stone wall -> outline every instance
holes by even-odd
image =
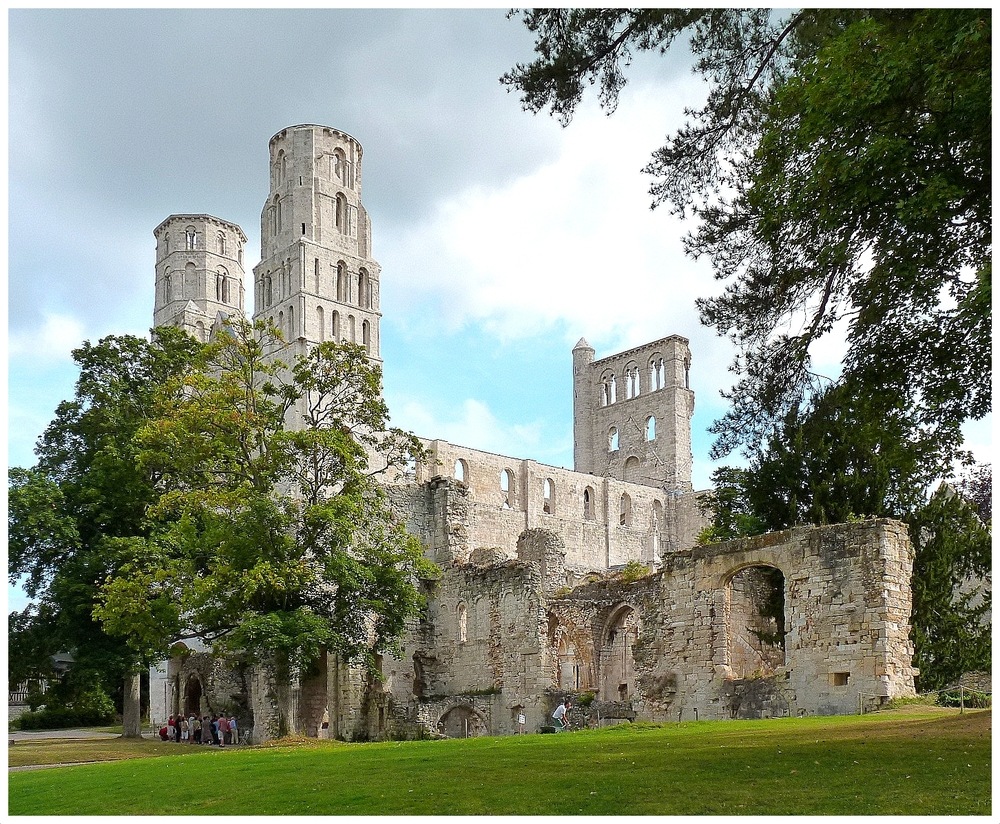
[[[548,605],[558,625],[551,638],[573,637],[575,649],[591,650],[591,659],[581,658],[589,685],[603,702],[621,698],[622,684],[639,718],[675,720],[679,712],[709,718],[803,712],[825,714],[856,712],[860,695],[871,704],[913,692],[912,644],[909,639],[911,549],[904,525],[889,520],[812,529],[804,528],[690,550],[668,557],[663,569],[631,584],[613,580],[588,583]],[[769,635],[768,621],[753,612],[740,571],[750,568],[779,569],[784,582],[782,642],[765,651],[758,669],[748,668],[745,644],[754,631]],[[616,616],[626,609],[636,612],[637,635],[632,643],[632,671],[616,669],[602,658],[622,648],[609,642]]]
[[[657,566],[661,555],[690,547],[707,522],[697,506],[697,494],[670,493],[655,487],[596,476],[457,446],[441,440],[424,442],[429,456],[408,475],[399,474],[388,488],[409,529],[420,538],[429,557],[439,563],[466,562],[475,548],[497,548],[509,558],[517,557],[517,540],[524,530],[540,528],[559,534],[566,547],[566,565],[577,571],[602,571],[634,560]]]

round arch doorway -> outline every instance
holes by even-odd
[[[189,716],[194,715],[201,716],[201,701],[203,693],[203,688],[200,680],[195,674],[188,677],[184,690],[184,715]]]

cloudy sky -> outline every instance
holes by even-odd
[[[308,122],[330,125],[356,136],[365,148],[364,202],[372,217],[374,256],[382,266],[382,340],[386,393],[394,424],[428,437],[560,466],[572,466],[571,346],[582,336],[603,356],[671,333],[689,337],[693,354],[695,487],[709,485],[708,427],[724,410],[718,392],[730,384],[728,345],[698,324],[693,299],[717,290],[708,263],[686,260],[679,241],[685,230],[662,209],[651,212],[644,163],[682,119],[684,106],[699,106],[706,91],[683,57],[639,56],[615,115],[604,116],[591,95],[567,129],[547,114],[529,115],[497,79],[514,64],[532,59],[532,36],[501,10],[19,10],[9,12],[9,465],[32,465],[32,446],[60,400],[72,395],[75,373],[69,351],[83,340],[121,333],[146,334],[152,321],[155,226],[172,213],[209,213],[240,224],[249,239],[247,274],[259,259],[259,218],[267,190],[267,142],[285,126]],[[988,452],[988,424],[969,430],[973,446]]]
[[[643,164],[704,90],[682,61],[653,58],[638,61],[617,113],[609,119],[590,100],[565,130],[550,115],[529,115],[497,79],[517,62],[531,60],[533,40],[521,23],[496,10],[229,10],[14,10],[9,22],[10,100],[9,464],[31,465],[33,444],[59,401],[73,393],[72,347],[111,333],[147,333],[153,308],[153,228],[171,213],[210,213],[240,224],[250,240],[247,272],[259,258],[259,215],[267,190],[267,142],[284,126],[305,122],[329,124],[357,136],[365,148],[365,203],[372,216],[374,255],[382,267],[382,338],[386,388],[394,423],[429,437],[567,467],[572,463],[570,348],[584,335],[600,356],[671,333],[691,338],[696,409],[696,486],[708,484],[706,427],[716,415],[729,351],[697,323],[692,299],[714,288],[708,266],[685,260],[679,247],[682,228],[663,210],[651,211]]]

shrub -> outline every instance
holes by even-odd
[[[964,699],[957,687],[949,690],[939,693],[937,702],[940,706],[949,707],[958,707],[964,703],[964,706],[968,708],[987,708],[991,706],[991,695],[969,690],[964,690]]]
[[[46,695],[48,702],[43,709],[22,714],[16,722],[20,729],[25,730],[56,729],[80,726],[96,726],[109,724],[115,722],[115,707],[112,699],[99,686],[91,686],[80,693],[68,704],[57,703],[56,692],[52,691]]]
[[[113,720],[115,712],[114,702],[100,687],[94,686],[81,693],[72,703],[72,707],[80,716],[92,717],[106,717]]]
[[[621,580],[627,583],[639,580],[649,574],[650,568],[640,562],[634,560],[629,562],[621,569]]]
[[[34,712],[28,712],[21,715],[15,723],[21,730],[63,729],[67,728],[105,725],[114,722],[115,718],[114,712],[106,713],[80,711],[72,708],[64,707],[47,708]]]

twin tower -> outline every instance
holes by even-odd
[[[269,317],[282,332],[293,356],[317,342],[346,340],[364,345],[373,361],[380,362],[379,331],[379,266],[371,257],[371,231],[368,215],[361,201],[362,146],[348,134],[329,127],[307,124],[287,128],[272,137],[269,144],[270,189],[261,214],[261,262],[253,269],[253,319]],[[245,312],[244,251],[247,240],[239,225],[208,215],[185,214],[168,216],[156,229],[156,284],[153,324],[180,326],[202,341],[207,341],[215,324],[222,322],[231,314]]]
[[[371,224],[361,198],[363,148],[354,137],[331,127],[305,124],[284,128],[269,141],[270,188],[261,213],[261,261],[253,270],[253,318],[271,318],[287,340],[286,362],[318,342],[345,340],[363,345],[374,362],[381,363],[379,322],[380,268],[371,255]],[[573,350],[574,386],[574,463],[577,471],[682,493],[691,490],[690,420],[694,403],[688,382],[690,354],[685,338],[673,336],[595,362],[593,349],[583,339]],[[238,225],[204,213],[168,216],[154,231],[156,246],[154,325],[180,326],[201,341],[208,341],[214,327],[232,315],[245,313],[244,255],[247,238]]]

